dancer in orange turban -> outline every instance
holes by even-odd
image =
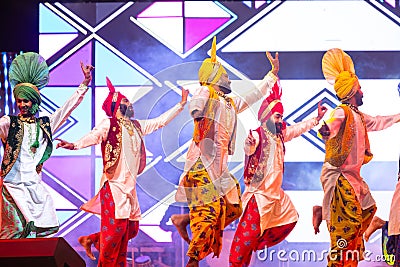
[[[314,217],[317,213],[321,217],[313,219],[315,232],[319,232],[318,227],[321,219],[326,220],[331,239],[330,253],[328,257],[328,267],[357,266],[359,261],[363,259],[364,246],[363,235],[371,221],[376,211],[376,205],[368,186],[360,174],[361,166],[369,162],[372,158],[368,136],[368,132],[382,130],[391,126],[400,120],[400,114],[389,116],[380,116],[372,117],[358,110],[363,103],[363,93],[358,78],[355,73],[353,62],[349,55],[340,49],[334,48],[325,53],[322,60],[322,71],[327,81],[333,85],[338,98],[343,103],[335,108],[326,124],[319,129],[319,133],[326,142],[326,154],[320,178],[324,192],[324,196],[322,208],[318,206],[314,207]]]

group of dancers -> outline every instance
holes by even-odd
[[[298,220],[298,214],[290,198],[283,190],[285,143],[319,125],[328,108],[318,103],[317,117],[289,126],[283,120],[284,107],[281,100],[282,90],[278,75],[280,67],[279,54],[265,53],[272,67],[258,85],[239,97],[231,97],[231,82],[227,72],[216,56],[216,42],[214,37],[210,57],[204,60],[198,72],[200,86],[194,92],[188,108],[194,124],[193,137],[186,156],[186,161],[176,194],[176,202],[187,202],[189,214],[175,214],[170,218],[180,234],[189,245],[187,267],[199,266],[199,262],[212,253],[216,257],[220,256],[224,228],[235,220],[240,219],[230,249],[229,266],[249,266],[253,251],[278,244],[293,230]],[[400,114],[389,116],[369,116],[358,109],[363,103],[363,93],[350,56],[341,49],[336,48],[327,51],[322,58],[322,69],[325,79],[332,84],[340,103],[317,131],[327,147],[320,178],[324,194],[323,202],[313,208],[313,222],[315,233],[319,232],[321,221],[326,221],[331,240],[330,253],[327,259],[328,267],[357,266],[363,255],[365,241],[375,230],[384,226],[386,221],[374,216],[377,208],[368,186],[360,174],[361,166],[373,159],[367,132],[385,129],[400,121]],[[15,57],[10,68],[9,77],[19,115],[6,115],[0,118],[0,136],[4,144],[4,154],[1,167],[0,238],[5,239],[36,237],[44,237],[58,232],[59,226],[53,201],[41,178],[42,165],[51,155],[53,148],[52,135],[84,98],[92,78],[93,66],[80,63],[84,78],[74,95],[50,116],[36,117],[41,102],[40,91],[49,82],[49,72],[45,61],[38,53],[28,52]],[[100,144],[104,168],[98,193],[80,208],[101,216],[100,232],[79,237],[78,241],[92,260],[96,260],[92,250],[93,245],[99,252],[98,266],[126,266],[127,242],[138,234],[141,213],[136,191],[136,179],[146,166],[146,151],[142,137],[166,125],[184,109],[190,91],[182,89],[181,101],[157,118],[142,120],[134,119],[134,109],[129,99],[115,89],[110,80],[106,78],[109,93],[102,106],[107,116],[86,135],[74,142],[58,139],[57,148],[76,150]],[[250,131],[244,142],[244,191],[242,194],[238,180],[230,173],[227,165],[228,159],[235,151],[237,115],[260,99],[264,99],[258,112],[259,128]],[[392,248],[399,253],[398,235],[400,231],[399,214],[395,208],[399,200],[398,185],[394,195],[388,225]],[[359,251],[360,258],[346,257],[346,251]],[[345,239],[348,246],[338,246],[338,239]],[[395,266],[399,266],[400,258],[396,258]],[[186,230],[190,225],[191,235]]]

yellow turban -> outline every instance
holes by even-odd
[[[357,80],[358,80],[356,75],[355,74],[348,71],[342,71],[337,77],[334,84],[334,91],[335,89],[337,95],[342,101],[350,99],[357,92],[357,88],[355,86]]]
[[[211,54],[211,58],[208,58],[204,60],[199,70],[198,75],[199,80],[200,84],[204,85],[207,84],[216,84],[220,79],[222,74],[227,73],[223,66],[216,60],[216,37],[214,36],[212,44]]]
[[[338,97],[342,102],[346,101],[352,97],[356,93],[357,89],[355,86],[358,79],[355,73],[354,65],[352,60],[350,56],[342,50],[338,48],[334,48],[327,51],[324,55],[322,61],[322,70],[325,78],[329,83],[334,85],[334,89]]]

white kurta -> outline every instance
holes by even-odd
[[[389,217],[388,230],[388,234],[389,236],[394,235],[400,235],[400,181],[398,181],[396,186],[392,200]]]
[[[326,161],[323,165],[320,178],[324,192],[323,207],[323,220],[330,220],[330,206],[337,180],[341,174],[348,180],[354,190],[357,197],[361,205],[362,209],[366,209],[374,205],[375,201],[371,194],[368,186],[360,174],[360,170],[364,159],[365,149],[365,142],[366,134],[360,116],[355,111],[351,110],[354,116],[355,128],[356,129],[354,138],[349,155],[341,167],[336,167],[327,162]],[[396,122],[400,120],[400,114],[389,116],[379,116],[373,117],[363,113],[367,131],[376,131],[385,129],[391,126]],[[340,107],[333,110],[331,117],[327,122],[327,124],[331,132],[329,139],[337,135],[345,117],[344,110]]]
[[[27,222],[33,221],[36,227],[40,227],[45,228],[58,226],[59,225],[53,200],[42,180],[42,173],[36,173],[36,167],[44,154],[47,144],[47,139],[43,137],[43,131],[39,131],[39,146],[36,153],[32,153],[30,148],[36,138],[36,123],[31,124],[24,122],[24,134],[20,152],[16,161],[9,173],[3,178],[4,185],[11,195],[22,213]],[[87,86],[81,85],[75,93],[65,103],[62,107],[57,109],[53,114],[49,115],[50,123],[52,134],[61,126],[72,112],[81,102],[87,90]],[[0,136],[3,141],[7,139],[10,123],[10,117],[6,115],[0,118]]]
[[[183,178],[195,163],[199,157],[203,163],[210,177],[222,196],[226,194],[231,203],[239,203],[238,194],[235,192],[236,186],[235,182],[231,176],[227,167],[228,155],[228,148],[231,137],[234,131],[236,112],[233,107],[229,107],[226,100],[219,96],[219,103],[215,104],[214,116],[214,136],[213,140],[207,139],[203,140],[198,146],[193,140],[189,147],[186,160],[183,174],[182,174],[176,196],[176,200],[182,202],[186,202],[186,197],[183,184]],[[277,78],[272,72],[269,72],[258,86],[245,95],[240,97],[234,97],[233,100],[238,113],[240,113],[260,99],[272,88]],[[208,87],[204,86],[199,88],[193,96],[189,105],[189,110],[192,117],[194,111],[200,111],[202,116],[205,109],[209,96],[209,91]]]
[[[136,192],[136,184],[137,174],[141,157],[140,152],[142,139],[135,128],[132,136],[130,136],[126,128],[121,125],[122,135],[122,142],[120,156],[113,177],[108,180],[106,175],[103,173],[100,184],[100,189],[107,180],[115,203],[115,219],[122,219],[139,220],[141,217],[141,212]],[[165,126],[183,110],[183,106],[179,103],[172,108],[158,117],[153,119],[145,120],[138,120],[141,126],[143,136],[151,133],[160,128]],[[83,137],[78,141],[74,143],[75,149],[79,149],[99,144],[107,138],[110,126],[110,119],[107,118],[101,121],[90,133]],[[86,203],[82,205],[81,209],[92,213],[101,214],[100,197],[99,191],[95,196]]]
[[[247,206],[249,200],[254,196],[260,213],[260,222],[261,234],[266,229],[298,221],[298,214],[288,195],[282,189],[284,159],[283,142],[275,135],[266,133],[267,140],[263,140],[270,144],[269,156],[266,159],[264,175],[263,179],[256,183],[253,182],[245,188],[242,198],[243,207]],[[318,124],[317,119],[312,119],[287,127],[283,132],[284,142],[287,142],[295,138],[308,131]],[[253,131],[252,135],[255,140],[255,144],[251,145],[245,144],[244,148],[246,155],[251,155],[255,153],[256,149],[260,143],[260,138],[257,132]]]

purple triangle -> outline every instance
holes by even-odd
[[[219,28],[224,24],[232,18],[185,18],[185,46],[184,51],[186,52],[192,48]]]
[[[83,76],[82,71],[80,65],[80,60],[85,64],[92,64],[92,42],[91,41],[72,55],[50,72],[50,79],[49,86],[56,86],[60,85],[77,86],[83,81]]]
[[[79,157],[70,156],[66,157],[58,156],[53,156],[48,159],[45,164],[44,167],[61,181],[68,185],[71,188],[76,191],[81,195],[89,199],[92,197],[91,188],[95,186],[92,185],[93,181],[91,171],[91,160],[90,156],[86,157],[79,156]]]

